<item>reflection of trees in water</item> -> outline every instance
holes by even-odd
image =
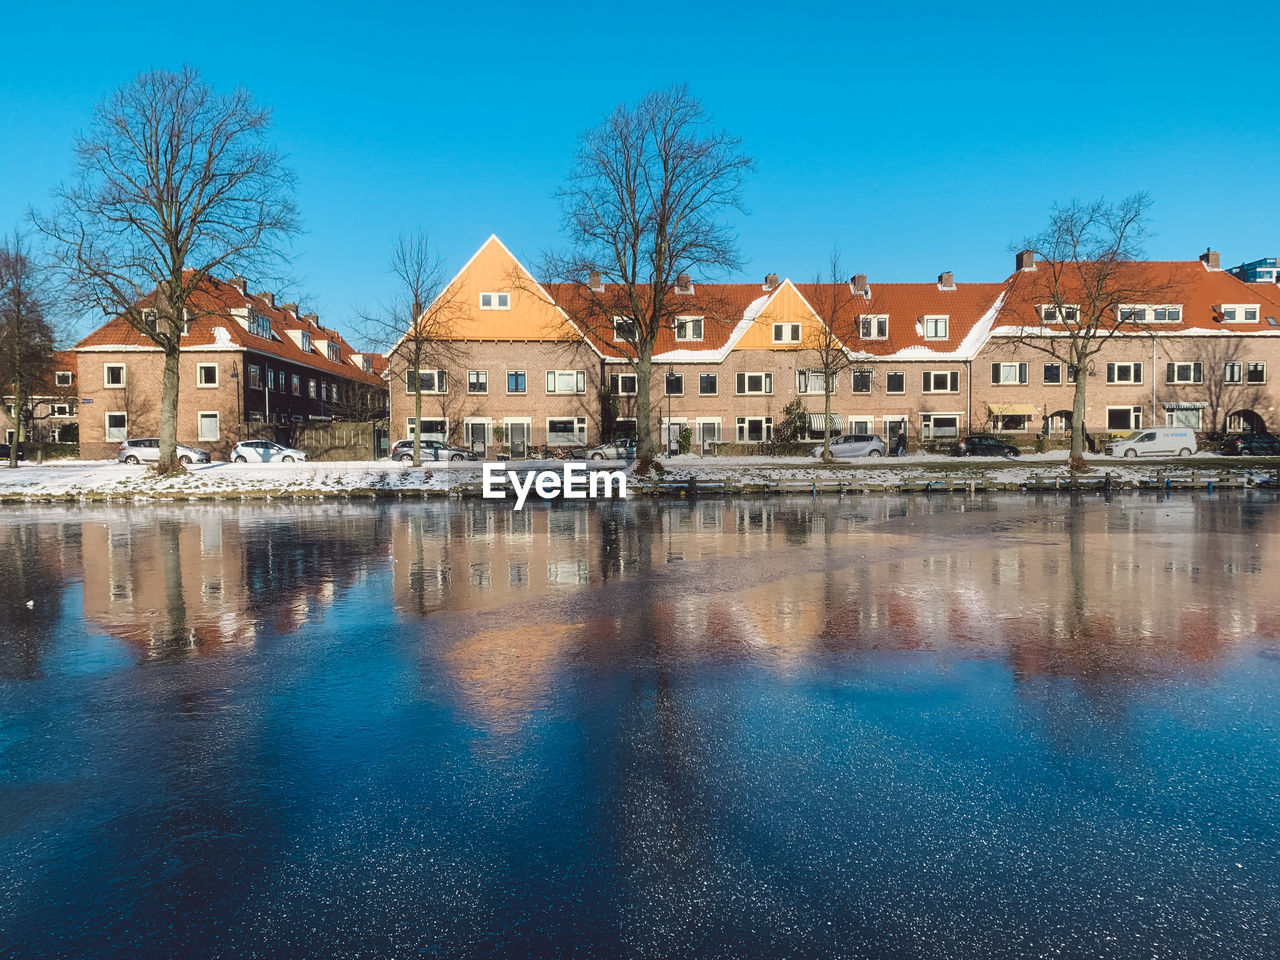
[[[40,675],[42,661],[51,647],[62,612],[64,574],[61,549],[74,545],[79,530],[69,526],[19,521],[0,526],[0,679],[32,679]]]

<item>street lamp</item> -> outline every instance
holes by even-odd
[[[666,437],[665,442],[667,455],[671,454],[672,442],[671,432],[672,424],[672,408],[673,366],[669,363],[666,379],[666,390],[668,402],[668,414],[666,426]]]
[[[239,383],[240,377],[237,363],[233,360],[230,376],[237,401],[237,440],[243,439],[241,402],[240,388]]]

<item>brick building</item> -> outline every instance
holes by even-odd
[[[370,420],[384,415],[386,402],[385,361],[380,355],[357,352],[336,330],[322,326],[315,314],[299,314],[296,303],[277,304],[272,293],[248,294],[244,279],[219,280],[211,278],[193,295],[193,318],[183,331],[180,355],[178,442],[209,450],[214,459],[225,458],[235,441],[252,435],[292,443],[301,425],[339,420]],[[164,357],[159,348],[120,316],[94,331],[77,345],[81,456],[92,459],[113,457],[123,438],[157,436]]]
[[[42,382],[34,387],[27,398],[24,419],[26,424],[25,441],[73,442],[78,438],[77,413],[78,406],[77,381],[77,357],[74,351],[54,351],[52,364]],[[6,394],[0,407],[0,435],[5,443],[12,443],[18,434],[18,413],[14,408],[14,395]]]

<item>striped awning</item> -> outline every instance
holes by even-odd
[[[811,432],[819,433],[824,431],[824,415],[820,413],[809,413],[809,428]],[[836,414],[830,414],[828,420],[831,432],[843,432],[845,425],[844,418]]]
[[[1163,408],[1168,411],[1189,410],[1197,410],[1207,408],[1208,402],[1192,401],[1167,401],[1162,403]]]
[[[1039,411],[1035,406],[1028,404],[1010,403],[1006,404],[988,404],[988,409],[991,416],[1022,416],[1033,417],[1038,415]]]

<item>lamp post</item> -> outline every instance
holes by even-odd
[[[243,439],[242,420],[242,412],[240,386],[239,382],[240,378],[237,362],[233,360],[232,369],[230,375],[237,402],[237,441]]]
[[[669,362],[665,385],[668,402],[668,414],[666,426],[666,436],[665,441],[666,451],[668,455],[671,453],[672,401],[672,391],[673,367]]]

